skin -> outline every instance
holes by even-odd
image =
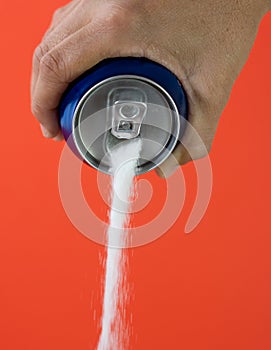
[[[189,106],[189,121],[201,137],[203,144],[196,141],[188,129],[184,135],[193,159],[203,158],[210,150],[220,116],[227,102],[233,85],[248,57],[256,36],[261,19],[271,8],[271,0],[153,0],[74,0],[55,12],[51,25],[34,54],[31,87],[32,112],[41,125],[43,136],[59,140],[63,139],[58,122],[58,106],[62,95],[70,83],[87,70],[105,58],[132,56],[146,57],[163,65],[173,72],[181,82],[187,94]],[[176,168],[176,162],[170,156],[157,172],[162,176],[169,176]],[[179,145],[173,153],[181,165],[190,161],[191,157],[183,146]]]

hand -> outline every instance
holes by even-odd
[[[179,78],[187,94],[189,106],[189,121],[197,131],[204,143],[204,147],[196,141],[188,129],[184,136],[195,159],[203,157],[210,150],[220,115],[225,106],[234,82],[247,59],[257,33],[258,26],[263,16],[271,7],[271,0],[194,0],[143,0],[74,0],[64,7],[57,10],[53,17],[52,24],[34,53],[31,90],[32,96],[32,111],[41,124],[44,136],[61,140],[62,136],[59,126],[57,110],[62,94],[71,82],[87,70],[105,58],[125,56],[143,56],[164,65]],[[191,157],[183,146],[179,144],[174,153],[180,165],[189,161]],[[170,157],[159,169],[167,175],[172,172],[176,166]]]

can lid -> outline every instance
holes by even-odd
[[[119,75],[104,80],[90,88],[80,100],[75,111],[73,121],[73,140],[79,152],[86,162],[97,169],[106,173],[110,173],[110,158],[108,154],[111,148],[120,143],[136,137],[142,137],[142,149],[138,166],[137,173],[144,173],[154,168],[163,162],[173,150],[177,142],[180,131],[180,120],[179,113],[174,101],[167,91],[155,82],[144,77],[131,75]]]

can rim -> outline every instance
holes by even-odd
[[[79,101],[74,112],[74,117],[72,121],[72,133],[73,141],[79,153],[86,163],[97,170],[109,175],[113,175],[112,174],[109,169],[107,170],[102,167],[91,162],[89,160],[86,156],[87,152],[91,155],[85,147],[85,152],[82,151],[77,139],[76,138],[76,134],[75,130],[79,127],[76,125],[79,118],[82,106],[90,95],[97,89],[104,84],[111,82],[115,80],[127,79],[136,80],[142,81],[158,89],[167,100],[171,108],[170,109],[179,116],[179,111],[175,102],[171,95],[159,84],[154,81],[143,76],[135,75],[127,74],[129,75],[119,75],[107,78],[99,82],[86,91]],[[143,165],[137,167],[136,175],[138,175],[146,173],[156,168],[166,160],[174,149],[176,145],[179,138],[181,128],[180,127],[180,117],[175,118],[177,129],[174,133],[170,139],[175,139],[165,153],[166,156],[154,163],[150,161],[147,162],[151,165],[145,168]],[[79,131],[80,140],[82,139]]]

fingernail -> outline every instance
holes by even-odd
[[[42,125],[40,125],[41,130],[42,134],[45,138],[51,138],[52,136],[52,134]]]
[[[175,171],[180,167],[175,165],[176,166],[171,167],[167,166],[160,166],[156,171],[158,175],[162,178],[165,178],[166,179],[173,175],[174,172],[175,174]]]
[[[64,138],[62,132],[61,131],[52,139],[57,142],[58,142],[63,140]]]
[[[169,158],[167,158],[165,162],[162,163],[156,171],[158,175],[159,176],[166,179],[170,177],[179,167],[179,165],[176,158],[175,157],[173,153]]]
[[[155,170],[157,174],[160,178],[164,178],[164,174],[160,168],[156,168]]]

